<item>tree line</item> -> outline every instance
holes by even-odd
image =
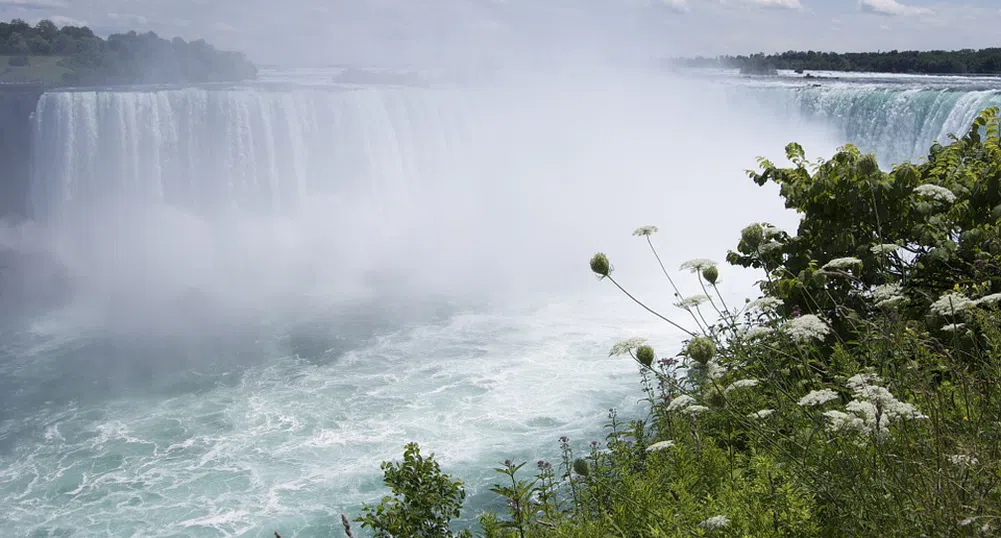
[[[987,48],[978,50],[968,49],[953,51],[934,50],[930,51],[901,51],[849,53],[806,51],[790,51],[768,55],[761,53],[747,55],[685,58],[670,60],[669,64],[687,67],[718,67],[737,68],[746,73],[767,73],[777,69],[784,69],[800,71],[815,70],[918,74],[1001,74],[1001,48]]]
[[[241,52],[219,51],[202,39],[188,42],[181,38],[163,39],[153,32],[113,34],[104,39],[96,35],[89,27],[69,26],[58,27],[51,20],[42,20],[33,26],[19,18],[8,22],[0,22],[0,55],[11,56],[7,64],[14,67],[26,65],[33,56],[62,56],[61,64],[69,70],[58,80],[48,82],[67,84],[136,84],[213,82],[242,80],[256,78],[257,69]]]

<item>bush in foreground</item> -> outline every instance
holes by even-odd
[[[509,462],[497,470],[505,479],[492,490],[507,500],[508,513],[481,515],[480,532],[486,538],[530,537],[817,536],[991,536],[1001,531],[1001,323],[997,310],[1001,299],[1001,126],[996,108],[980,114],[966,135],[931,149],[927,161],[881,172],[872,156],[846,145],[827,161],[810,162],[796,143],[786,147],[792,166],[783,169],[764,159],[750,176],[757,184],[778,183],[787,206],[802,215],[795,235],[761,222],[745,227],[727,262],[762,271],[761,297],[738,307],[726,304],[719,288],[721,271],[713,261],[698,258],[682,265],[701,293],[685,297],[668,271],[663,270],[681,316],[677,320],[647,307],[618,281],[608,256],[599,253],[590,260],[592,272],[689,337],[681,350],[662,359],[641,338],[622,341],[610,351],[636,361],[650,415],[627,423],[610,411],[605,442],[576,452],[570,440],[562,437],[560,462],[538,462],[530,480],[517,476],[523,465]],[[431,535],[417,529],[426,507],[420,507],[393,536],[450,536],[439,524]],[[635,230],[663,269],[654,241],[655,226]],[[436,514],[456,515],[461,497],[441,496],[443,509]],[[395,510],[402,505],[388,498],[378,510]],[[433,484],[439,471],[436,466],[425,474]],[[361,522],[372,526],[371,508]]]

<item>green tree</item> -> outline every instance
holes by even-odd
[[[394,496],[384,496],[380,504],[374,507],[366,504],[363,508],[364,515],[356,520],[365,528],[371,528],[377,537],[442,538],[456,536],[449,530],[449,523],[454,518],[459,517],[465,496],[462,480],[454,480],[448,475],[442,473],[433,453],[426,458],[421,455],[418,443],[410,443],[405,446],[403,461],[399,463],[383,462],[384,482],[391,490]],[[467,532],[457,536],[470,536]]]

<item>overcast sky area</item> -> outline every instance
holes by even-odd
[[[153,31],[164,37],[203,38],[220,48],[241,50],[260,64],[446,64],[564,57],[568,55],[610,61],[702,54],[706,55],[812,49],[843,51],[980,48],[999,45],[998,30],[1001,25],[1001,3],[997,0],[0,0],[0,19],[22,18],[32,23],[46,17],[60,24],[86,24],[101,35],[130,30]]]

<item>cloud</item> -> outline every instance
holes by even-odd
[[[674,11],[682,13],[686,13],[690,11],[690,7],[687,0],[658,0],[658,3]]]
[[[88,22],[66,16],[58,15],[54,15],[56,16],[47,17],[47,19],[54,23],[57,27],[72,26],[81,27],[88,26]]]
[[[804,10],[800,0],[744,0],[749,4],[762,7],[798,10]]]
[[[63,0],[0,0],[0,7],[14,7],[24,9],[44,9],[68,7],[68,3]]]
[[[860,11],[884,15],[898,16],[915,15],[925,15],[933,13],[930,9],[903,4],[896,0],[859,0],[858,5]]]

